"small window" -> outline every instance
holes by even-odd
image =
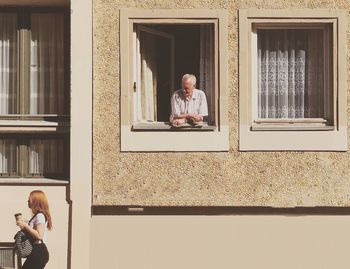
[[[143,151],[162,150],[166,151],[223,150],[228,150],[227,97],[227,11],[217,10],[154,10],[122,9],[120,18],[121,22],[120,34],[121,78],[121,126],[122,150]],[[211,137],[221,137],[214,145],[209,145],[205,141]],[[197,137],[189,140],[192,145],[184,144],[183,135]],[[189,87],[184,84],[188,79],[191,83]]]
[[[292,18],[285,10],[268,10],[264,13],[256,10],[240,10],[240,150],[347,150],[346,119],[346,103],[341,99],[346,97],[346,89],[344,72],[341,68],[345,56],[343,30],[340,21],[344,20],[344,14],[336,11],[332,14],[325,14],[321,11],[296,11]]]
[[[29,177],[67,180],[69,177],[69,133],[70,129],[69,64],[69,10],[62,7],[7,7],[1,9],[0,14],[0,177]]]

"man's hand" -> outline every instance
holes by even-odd
[[[172,125],[178,126],[178,125],[186,123],[186,119],[175,119],[172,121]]]
[[[203,121],[203,117],[201,115],[197,114],[188,114],[187,119],[197,121],[195,122]]]

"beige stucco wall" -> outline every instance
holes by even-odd
[[[94,35],[93,48],[94,80],[93,115],[93,205],[183,205],[282,206],[350,206],[350,190],[350,152],[341,153],[329,152],[238,152],[238,143],[238,8],[285,8],[296,9],[310,8],[335,9],[343,9],[350,13],[350,2],[345,0],[304,0],[286,1],[278,0],[272,1],[256,0],[252,1],[198,0],[185,1],[175,0],[116,1],[108,0],[95,0],[93,4]],[[229,11],[229,38],[228,42],[229,56],[228,60],[229,72],[229,119],[230,133],[229,138],[230,148],[228,152],[214,153],[120,153],[120,117],[119,108],[120,84],[119,70],[119,9],[126,7],[151,9],[158,8],[193,8],[224,9]],[[350,45],[350,30],[347,36]],[[348,67],[350,58],[346,54]]]

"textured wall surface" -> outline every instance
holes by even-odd
[[[238,8],[283,8],[298,9],[303,8],[344,9],[350,15],[350,0],[344,0],[241,0],[232,1],[222,0],[106,0],[94,0],[94,60],[93,138],[93,205],[168,205],[217,206],[221,205],[232,206],[276,206],[280,207],[301,206],[350,206],[350,152],[238,152]],[[119,8],[132,7],[149,9],[158,8],[193,8],[226,9],[229,13],[229,60],[229,95],[230,151],[225,153],[120,153],[119,114],[119,96],[120,92],[119,61]],[[348,26],[347,36],[349,53],[350,51],[350,27]],[[347,66],[350,62],[350,58],[347,54]]]

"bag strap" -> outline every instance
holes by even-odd
[[[45,214],[41,211],[40,211],[36,213],[32,216],[32,217],[28,222],[28,223],[32,220],[33,220],[36,215],[40,213],[42,213],[44,216],[46,222],[47,220],[47,218]]]
[[[40,212],[36,212],[38,213],[35,213],[32,217],[28,222],[28,223],[34,219],[34,217]]]

